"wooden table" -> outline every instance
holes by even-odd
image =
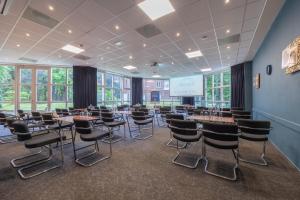
[[[194,115],[187,117],[187,119],[192,120],[199,122],[219,122],[232,124],[234,123],[234,119],[231,117],[227,117],[211,116],[207,116],[197,115]]]
[[[63,121],[73,123],[75,119],[76,120],[85,120],[90,121],[97,120],[97,117],[90,116],[86,116],[76,115],[77,116],[72,116],[60,117],[56,119],[59,121]]]

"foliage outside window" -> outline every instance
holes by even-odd
[[[0,86],[1,84],[0,91],[0,110],[13,111],[15,108],[15,101],[14,103],[15,95],[15,67],[13,66],[0,66]]]
[[[219,72],[214,74],[210,74],[206,76],[205,77],[205,106],[210,107],[215,107],[213,106],[222,107],[230,107],[231,95],[231,74],[229,70],[225,70],[227,71]]]

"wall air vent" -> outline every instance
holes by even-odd
[[[43,26],[45,26],[51,29],[55,27],[55,26],[60,22],[55,19],[50,17],[50,16],[44,14],[39,11],[36,10],[30,7],[28,7],[25,11],[22,17],[35,23],[39,24]]]
[[[19,58],[20,61],[31,62],[32,63],[36,63],[37,61],[37,60],[29,58],[23,57]]]
[[[218,42],[219,46],[230,45],[228,44],[237,43],[240,41],[240,34],[235,34],[237,35],[233,35],[225,38],[218,39]]]
[[[144,37],[146,38],[150,38],[157,35],[162,33],[161,30],[160,30],[153,24],[149,24],[145,25],[136,29],[136,31]]]
[[[76,54],[78,55],[73,56],[74,58],[86,61],[87,60],[91,59],[92,58],[81,54]]]

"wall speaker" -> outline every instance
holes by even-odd
[[[271,75],[272,73],[272,65],[268,65],[266,68],[266,73],[267,75]]]

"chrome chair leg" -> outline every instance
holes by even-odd
[[[243,162],[252,164],[262,166],[267,166],[268,164],[264,157],[265,157],[266,149],[266,141],[264,141],[263,144],[263,151],[260,156],[260,158],[261,162],[254,161],[252,160],[248,160],[244,158],[240,157],[239,160]]]
[[[180,157],[181,151],[180,152],[179,148],[180,150],[178,140],[176,141],[177,155],[173,158],[172,163],[178,165],[192,169],[198,168],[196,167],[198,166],[200,159],[201,161],[202,157],[195,156],[195,159],[193,163],[192,164],[188,164],[181,162],[180,162],[176,160]]]
[[[145,140],[150,138],[153,137],[154,133],[154,125],[152,120],[151,127],[151,133],[146,135],[147,136],[143,136],[141,135],[142,131],[140,130],[146,130],[146,128],[141,128],[141,125],[138,125],[138,135],[132,137],[135,139],[140,140]]]
[[[35,161],[23,162],[20,164],[16,163],[19,161],[24,160],[28,158],[34,157],[38,155],[41,155],[43,151],[42,148],[41,150],[35,153],[30,154],[20,157],[13,159],[10,161],[11,165],[15,168],[23,167],[24,166],[34,163],[40,162],[46,160],[50,159],[49,158],[49,156],[48,156],[45,158],[40,159]]]
[[[176,143],[177,142],[173,139],[171,129],[170,132],[170,137],[167,143],[166,142],[166,146],[173,147],[173,148],[177,148],[177,147]],[[181,149],[182,149],[187,147],[187,143],[183,143],[179,145],[178,144],[178,148]]]
[[[205,170],[204,168],[205,173],[221,178],[232,181],[236,181],[237,179],[237,170],[239,167],[239,151],[237,148],[237,152],[236,154],[233,150],[233,154],[235,158],[236,162],[234,167],[233,168],[233,177],[230,177],[226,176],[216,173],[212,172],[208,170],[208,163],[209,163],[207,158],[206,155],[206,149],[204,145],[204,156],[203,158],[205,162]]]

